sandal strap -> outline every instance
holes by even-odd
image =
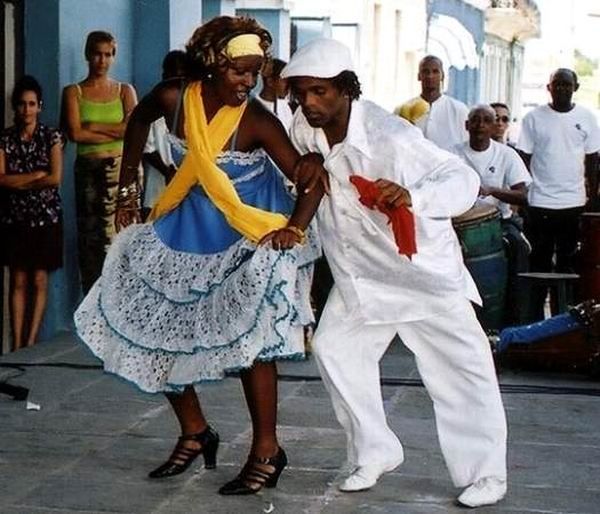
[[[272,458],[254,458],[246,462],[238,476],[238,480],[251,489],[256,489],[251,485],[256,485],[256,488],[262,488],[267,481],[276,473],[277,469],[276,465],[272,461],[276,459]],[[260,467],[268,466],[272,469],[263,469]]]
[[[216,438],[218,438],[218,436],[211,426],[207,424],[207,428],[201,432],[193,434],[184,434],[179,437],[178,441],[195,441],[199,443],[203,446],[206,446],[207,443]]]

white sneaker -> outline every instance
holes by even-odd
[[[467,507],[476,507],[494,504],[503,499],[507,491],[507,485],[506,480],[495,477],[485,477],[478,480],[466,488],[457,499],[460,504]]]
[[[353,471],[338,487],[339,490],[343,492],[355,492],[367,490],[373,487],[376,483],[380,476],[395,469],[402,464],[404,458],[403,454],[399,459],[389,464],[379,465],[360,466]]]

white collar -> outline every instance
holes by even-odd
[[[357,150],[368,158],[371,158],[371,152],[367,136],[365,114],[365,102],[358,100],[351,102],[351,110],[345,139],[341,141],[338,145],[349,146]],[[332,149],[329,145],[326,135],[323,129],[319,127],[317,128],[311,126],[302,112],[300,111],[302,123],[307,130],[312,133],[313,140],[319,150],[325,158],[330,153]]]
[[[348,124],[346,137],[343,143],[353,147],[369,159],[371,158],[371,151],[367,136],[366,126],[367,122],[365,118],[365,103],[359,100],[356,100],[351,102],[351,110]]]

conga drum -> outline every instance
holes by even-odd
[[[587,299],[600,300],[600,213],[583,213],[580,218],[580,231],[581,237],[580,260],[581,290],[583,299]]]
[[[459,239],[465,263],[477,286],[483,301],[483,307],[477,314],[485,330],[498,330],[502,328],[504,320],[507,279],[507,262],[502,238],[501,217],[500,211],[496,207],[489,205],[476,205],[464,214],[453,219],[453,225]]]

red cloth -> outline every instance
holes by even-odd
[[[358,175],[352,175],[349,180],[356,188],[359,194],[359,200],[362,204],[371,209],[377,209],[388,217],[388,223],[391,223],[396,244],[401,255],[405,255],[410,259],[412,255],[417,253],[415,233],[415,226],[413,214],[405,204],[398,207],[389,207],[377,204],[376,201],[380,194],[380,189],[376,186],[374,182]]]

